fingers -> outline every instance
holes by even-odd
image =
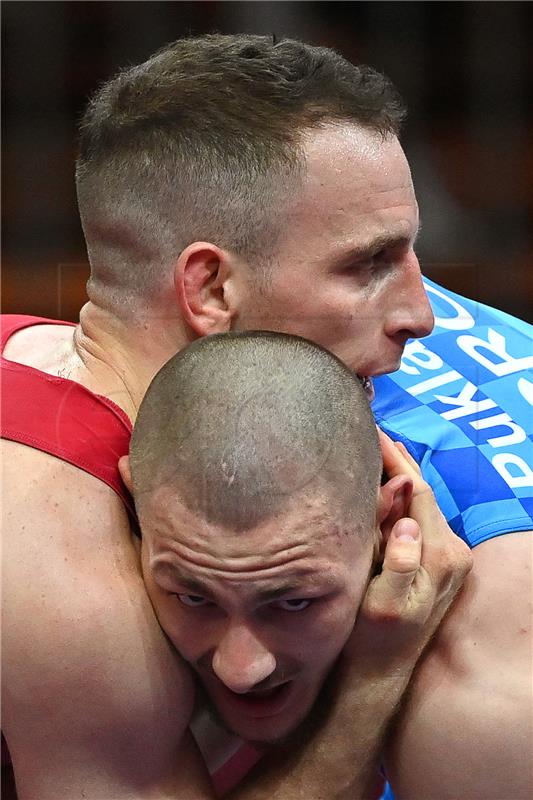
[[[387,475],[391,478],[403,473],[412,479],[415,492],[419,492],[425,489],[427,485],[423,479],[417,463],[410,455],[404,446],[399,443],[393,441],[382,431],[378,427],[378,432],[383,460],[383,465]]]
[[[417,464],[402,444],[393,442],[385,433],[379,432],[385,470],[391,479],[399,475],[407,476],[412,480],[413,490],[408,514],[417,521],[423,533],[424,540],[428,542],[440,539],[444,536],[454,535],[447,524],[438,506],[431,488],[423,478]]]
[[[410,453],[402,442],[396,441],[394,444],[395,448],[401,453],[403,457],[411,466],[417,473],[421,475],[422,473],[419,465]]]

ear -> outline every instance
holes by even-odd
[[[208,242],[195,242],[183,250],[178,260],[175,271],[175,290],[183,319],[197,336],[229,331],[234,313],[228,301],[228,286],[231,274],[231,256],[225,251]]]
[[[413,489],[413,484],[411,478],[406,475],[400,474],[387,481],[384,485],[380,487],[377,508],[377,515],[376,519],[378,528],[381,530],[382,537],[382,541],[386,542],[394,524],[400,519],[407,516],[412,497]]]
[[[130,461],[129,456],[125,455],[120,458],[118,464],[119,471],[123,481],[126,486],[131,494],[133,494],[133,486],[131,474]]]

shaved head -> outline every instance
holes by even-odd
[[[335,356],[305,339],[278,333],[250,332],[214,335],[198,340],[170,360],[154,379],[140,407],[132,439],[130,453],[135,500],[141,518],[144,500],[160,487],[171,487],[188,508],[209,521],[241,531],[285,510],[294,498],[310,493],[361,519],[361,528],[371,530],[382,463],[372,415],[362,385]]]

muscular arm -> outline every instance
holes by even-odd
[[[186,729],[193,701],[190,677],[157,625],[142,582],[125,515],[111,490],[68,464],[20,445],[5,442],[4,577],[4,727],[14,762],[20,800],[148,800],[205,800],[213,795]],[[369,782],[388,721],[403,692],[419,654],[464,577],[469,565],[463,551],[451,558],[449,545],[432,542],[433,562],[420,569],[420,547],[390,537],[383,573],[373,579],[351,642],[352,656],[341,663],[343,695],[334,694],[323,727],[310,733],[300,747],[276,761],[252,783],[232,794],[233,800],[331,800],[367,798]]]
[[[531,756],[533,745],[533,660],[531,636],[532,581],[531,576],[532,532],[509,533],[484,543],[473,549],[474,567],[459,598],[444,622],[417,670],[405,707],[394,731],[387,757],[387,771],[398,800],[500,800],[527,800],[533,795]]]
[[[3,442],[3,727],[13,760],[19,800],[72,800],[80,796],[92,800],[138,800],[144,798],[175,798],[195,800],[211,797],[209,785],[193,743],[184,736],[194,697],[189,675],[161,633],[145,592],[125,513],[114,493],[98,480],[50,456],[15,443]]]

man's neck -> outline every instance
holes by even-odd
[[[134,422],[142,399],[152,379],[162,366],[177,352],[189,343],[183,324],[176,314],[172,319],[166,314],[155,314],[138,318],[121,319],[89,301],[80,311],[80,323],[74,333],[74,348],[80,364],[77,380],[91,390],[112,400],[125,411],[129,418]]]

